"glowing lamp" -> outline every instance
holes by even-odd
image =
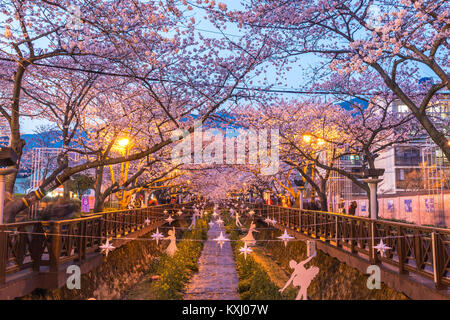
[[[120,147],[124,147],[128,145],[130,141],[128,138],[123,138],[119,140],[118,143]]]
[[[309,143],[311,142],[312,138],[312,136],[310,135],[303,135],[303,138],[304,142]]]

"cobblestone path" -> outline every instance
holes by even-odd
[[[213,239],[219,236],[221,230],[216,224],[209,229],[207,236],[209,241],[205,242],[202,253],[199,260],[199,272],[194,275],[187,287],[185,298],[187,300],[239,300],[240,298],[237,290],[238,284],[238,277],[235,269],[235,265],[231,246],[229,241],[225,241],[222,250]]]

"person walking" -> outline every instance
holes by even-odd
[[[348,212],[349,215],[355,215],[357,206],[357,202],[356,201],[352,201],[349,207]]]

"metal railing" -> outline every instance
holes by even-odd
[[[181,207],[180,205],[167,204],[145,208],[104,212],[83,218],[57,221],[43,221],[25,222],[0,225],[0,287],[4,284],[9,276],[24,270],[46,272],[55,272],[59,270],[60,264],[70,261],[80,264],[84,262],[88,254],[99,251],[99,247],[108,239],[117,239],[162,221],[166,217],[163,210],[167,210],[173,213]]]
[[[247,204],[262,218],[268,218],[276,220],[278,224],[296,231],[312,238],[318,239],[332,246],[345,249],[352,253],[358,253],[374,264],[385,263],[395,267],[399,274],[406,274],[410,272],[432,280],[438,289],[443,289],[450,286],[450,229],[435,228],[359,217],[344,214],[283,207],[278,206]],[[385,256],[381,256],[374,247],[378,244],[382,240],[390,249],[386,251]]]

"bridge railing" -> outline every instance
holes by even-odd
[[[347,249],[350,253],[360,253],[362,257],[366,257],[373,264],[384,263],[394,266],[400,274],[414,273],[434,281],[436,288],[441,289],[450,286],[450,229],[437,228],[420,226],[383,220],[378,220],[337,213],[290,208],[277,206],[248,204],[260,217],[274,219],[281,225],[313,238],[316,238],[333,246]],[[392,249],[385,251],[385,256],[381,256],[375,247],[381,240]]]
[[[0,285],[4,284],[7,276],[15,273],[28,271],[57,272],[60,264],[69,261],[74,261],[78,263],[85,261],[88,254],[99,251],[99,246],[103,244],[106,239],[119,238],[139,230],[145,227],[147,218],[153,224],[163,219],[165,210],[172,212],[179,209],[180,205],[166,204],[146,208],[105,212],[82,218],[56,221],[37,221],[16,223],[0,225]],[[183,204],[187,210],[189,204]]]

